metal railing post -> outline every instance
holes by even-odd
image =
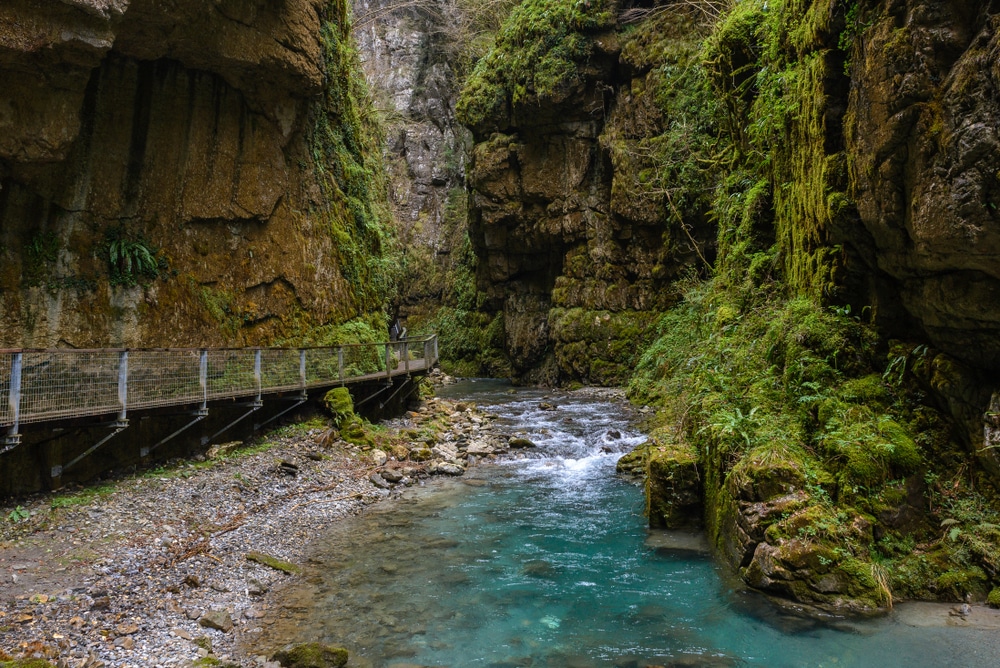
[[[306,353],[305,349],[299,349],[299,375],[301,391],[303,395],[306,393],[307,378],[306,371]]]
[[[261,349],[259,348],[255,350],[254,357],[254,376],[257,394],[254,404],[256,406],[262,406],[262,386],[261,363]]]
[[[385,343],[385,357],[386,377],[391,379],[391,375],[390,362],[391,352],[390,343]]]
[[[118,422],[124,423],[127,418],[127,401],[128,379],[128,350],[123,350],[119,355],[118,382],[118,399],[120,407],[118,418]]]
[[[438,345],[438,338],[436,334],[433,337],[433,363],[436,364],[438,360],[439,356]]]
[[[23,353],[19,352],[14,354],[12,360],[8,404],[12,419],[12,423],[8,430],[4,440],[4,446],[12,447],[16,445],[20,442],[19,426],[20,414],[21,392],[21,384],[23,357]]]
[[[410,371],[409,364],[409,356],[408,341],[403,340],[402,345],[402,354],[404,362],[404,368],[407,375],[409,375]]]
[[[208,365],[207,350],[203,348],[200,352],[199,382],[202,393],[202,399],[201,410],[207,410],[207,379]]]
[[[344,383],[344,351],[343,346],[338,346],[338,374],[339,380],[342,386]]]

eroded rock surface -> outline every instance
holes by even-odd
[[[65,2],[13,0],[0,7],[0,226],[0,344],[33,346],[180,345],[269,342],[306,323],[319,324],[353,316],[359,307],[339,269],[343,261],[330,232],[330,224],[320,192],[318,173],[334,168],[309,142],[326,89],[346,84],[328,80],[327,65],[343,35],[344,6],[324,0],[292,0],[280,3],[241,0],[162,2],[151,0],[76,0]],[[159,252],[157,280],[115,280],[111,246],[119,239]]]

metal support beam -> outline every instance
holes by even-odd
[[[144,458],[148,457],[151,453],[162,445],[173,439],[188,429],[204,419],[208,414],[206,407],[192,413],[195,417],[189,422],[166,437],[151,447],[144,446],[140,447],[140,457]]]
[[[391,381],[383,386],[373,394],[354,404],[355,409],[356,409],[379,395],[383,392],[392,387]]]
[[[303,392],[302,394],[295,398],[295,403],[261,423],[255,424],[253,429],[256,431],[280,417],[297,408],[308,401],[308,396]]]
[[[384,407],[387,404],[402,390],[412,381],[409,377],[403,379],[403,381],[397,389],[387,398],[383,401],[380,401],[379,406],[380,409]]]
[[[200,440],[202,445],[206,445],[212,442],[217,437],[251,415],[262,407],[262,402],[258,401],[255,401],[249,404],[241,404],[244,406],[250,406],[250,410],[240,416],[209,437],[204,437]]]
[[[65,471],[73,467],[78,463],[91,454],[108,441],[128,427],[128,420],[119,420],[110,424],[111,432],[95,444],[65,465],[57,465],[52,467],[51,472],[51,478],[59,478]]]

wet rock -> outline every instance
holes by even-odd
[[[273,654],[271,660],[277,662],[284,668],[343,668],[348,662],[348,651],[342,648],[314,642],[295,645],[289,645]]]
[[[466,449],[466,454],[471,455],[487,455],[494,454],[495,452],[494,448],[487,443],[479,442],[475,442],[468,445]]]
[[[436,473],[454,476],[459,476],[464,474],[465,470],[462,466],[449,462],[442,462],[434,467]]]
[[[198,624],[203,627],[218,630],[227,633],[233,628],[233,621],[229,612],[223,609],[212,609],[198,619]]]
[[[398,471],[394,469],[385,469],[380,474],[382,478],[386,481],[390,483],[397,483],[401,481],[404,476]]]
[[[537,446],[534,442],[526,438],[520,437],[511,437],[508,441],[508,447],[515,449],[521,449],[536,448]]]
[[[538,405],[539,410],[546,411],[552,411],[557,410],[557,406],[549,402],[540,402]]]
[[[532,560],[525,563],[521,571],[523,575],[539,578],[555,578],[558,574],[558,569],[551,563],[545,560]]]
[[[377,487],[381,489],[390,489],[391,485],[377,472],[373,472],[369,477],[369,480]]]

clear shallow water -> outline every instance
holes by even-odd
[[[616,458],[644,439],[631,426],[627,408],[582,393],[562,394],[523,389],[509,395],[506,385],[484,381],[445,388],[441,395],[475,400],[540,446],[521,460],[471,469],[467,476],[415,493],[409,500],[380,506],[317,539],[313,576],[287,599],[291,616],[274,632],[285,640],[321,640],[350,648],[353,666],[568,666],[989,666],[1000,665],[1000,632],[938,626],[914,626],[899,616],[832,627],[784,615],[759,596],[733,588],[703,551],[665,547],[679,543],[670,535],[651,535],[644,525],[642,490],[614,476]],[[542,399],[559,405],[555,411],[538,410]]]

